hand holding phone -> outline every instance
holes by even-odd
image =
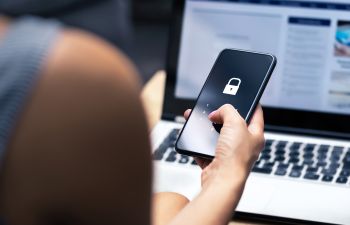
[[[197,163],[202,169],[206,169],[207,172],[202,174],[202,185],[205,186],[210,185],[211,181],[218,178],[225,181],[225,183],[229,180],[237,180],[232,178],[242,179],[244,181],[247,177],[253,165],[259,156],[264,144],[264,125],[263,112],[261,106],[258,106],[251,120],[251,123],[247,126],[244,120],[234,108],[232,105],[224,105],[209,115],[209,119],[213,122],[225,124],[220,134],[217,145],[216,158],[215,162],[210,159],[196,158]],[[187,110],[184,115],[188,120],[191,110]]]
[[[222,105],[229,104],[235,107],[240,115],[249,123],[251,117],[254,112],[266,86],[276,64],[276,58],[271,55],[259,53],[236,50],[230,50],[226,49],[220,54],[197,100],[197,102],[176,143],[176,149],[179,153],[194,156],[209,158],[214,157],[216,147],[220,132],[221,124],[212,122],[208,118],[209,113],[221,107]]]

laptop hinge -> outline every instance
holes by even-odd
[[[350,134],[346,133],[340,133],[323,131],[315,130],[302,129],[294,128],[283,127],[267,125],[266,123],[265,127],[265,131],[275,132],[279,132],[287,134],[306,135],[306,136],[317,137],[331,138],[340,139],[349,140],[350,136]]]

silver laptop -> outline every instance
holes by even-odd
[[[244,193],[237,210],[239,216],[250,216],[288,222],[307,223],[350,224],[350,54],[350,0],[284,0],[175,0],[167,68],[167,78],[164,107],[161,121],[152,132],[153,153],[155,168],[155,191],[168,191],[179,192],[191,199],[195,197],[200,190],[200,170],[192,158],[177,154],[174,150],[175,141],[184,121],[182,114],[186,108],[191,108],[219,52],[225,48],[237,48],[272,53],[278,57],[279,63],[261,102],[264,107],[266,123],[266,146],[251,173]],[[199,138],[194,133],[193,138]]]

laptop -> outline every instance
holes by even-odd
[[[155,191],[169,191],[181,193],[191,199],[200,192],[200,175],[201,171],[192,158],[177,154],[174,150],[174,143],[184,123],[183,112],[188,108],[192,108],[195,100],[216,58],[221,50],[229,48],[268,52],[277,56],[279,62],[261,102],[264,108],[266,124],[266,145],[249,178],[243,195],[235,215],[250,216],[282,222],[340,224],[350,224],[350,47],[350,0],[345,0],[175,0],[168,54],[166,90],[162,119],[152,131],[153,156],[155,168]],[[194,133],[193,138],[198,138]]]

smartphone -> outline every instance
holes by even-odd
[[[186,155],[208,158],[214,158],[216,146],[222,125],[218,124],[214,124],[208,119],[208,115],[213,111],[225,104],[232,104],[248,124],[257,106],[276,65],[277,61],[276,57],[269,54],[239,50],[229,49],[225,49],[219,55],[200,93],[195,105],[176,142],[175,148],[178,153]]]

